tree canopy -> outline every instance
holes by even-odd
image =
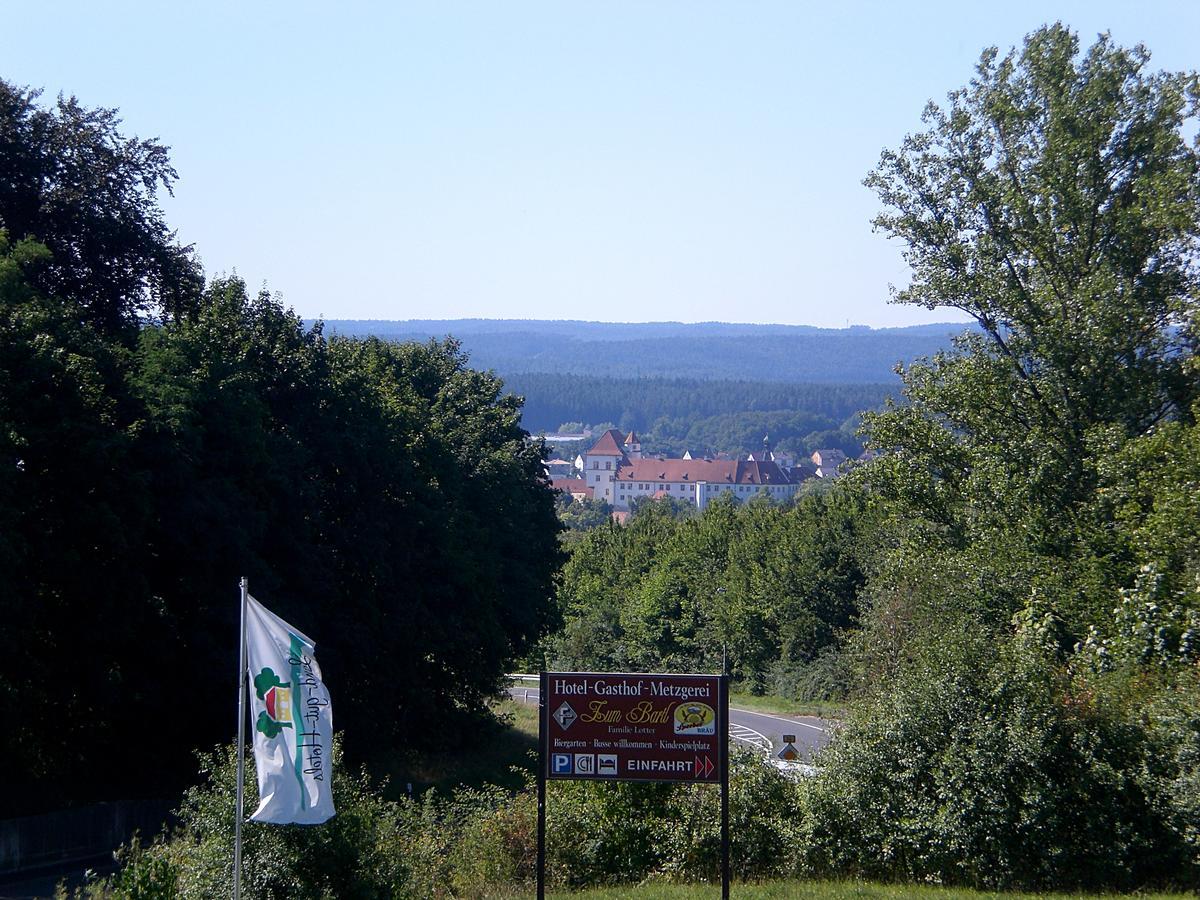
[[[903,372],[906,404],[864,417],[879,458],[849,476],[879,517],[877,552],[858,598],[862,625],[850,642],[864,697],[814,785],[810,834],[817,871],[998,886],[1195,884],[1200,870],[1196,664],[1200,656],[1200,568],[1194,519],[1200,310],[1200,145],[1194,135],[1200,108],[1200,83],[1194,73],[1151,73],[1144,48],[1118,48],[1106,34],[1084,51],[1067,27],[1040,28],[1009,54],[986,50],[970,83],[924,113],[925,129],[885,154],[867,181],[885,205],[875,225],[904,242],[913,277],[896,301],[967,311],[980,329]]]
[[[929,421],[943,422],[960,458],[943,458],[935,468],[949,488],[976,469],[960,453],[965,446],[1006,448],[985,476],[991,482],[1026,481],[1026,501],[1054,508],[1084,498],[1094,483],[1083,466],[1089,429],[1102,423],[1136,436],[1167,417],[1189,418],[1198,387],[1183,365],[1197,345],[1190,315],[1197,301],[1197,251],[1200,238],[1200,157],[1184,126],[1200,112],[1200,87],[1194,74],[1148,73],[1146,50],[1117,48],[1106,34],[1081,55],[1077,37],[1061,25],[1034,32],[1020,51],[984,53],[971,84],[950,94],[947,107],[930,104],[922,117],[928,130],[907,137],[898,151],[886,151],[867,181],[886,206],[875,226],[902,241],[914,277],[894,299],[931,308],[949,306],[971,314],[981,331],[962,337],[957,350],[909,368],[905,383],[915,411],[874,420],[877,442],[888,447],[940,441],[917,433]]]
[[[116,110],[84,108],[74,97],[59,97],[52,110],[38,104],[41,92],[0,81],[0,225],[14,241],[32,237],[52,251],[45,264],[29,275],[42,295],[76,303],[89,322],[106,334],[129,333],[141,316],[158,311],[176,314],[193,308],[202,286],[202,275],[189,246],[181,246],[165,222],[157,197],[159,189],[170,192],[177,177],[166,147],[154,139],[129,138],[121,133]]]
[[[315,635],[350,752],[361,759],[382,743],[393,749],[446,740],[495,692],[510,661],[523,655],[554,624],[553,582],[559,554],[553,494],[544,476],[541,446],[520,428],[520,404],[495,376],[472,370],[453,340],[404,345],[326,336],[265,291],[254,296],[238,278],[215,279],[199,290],[198,271],[163,223],[153,192],[174,179],[164,147],[120,135],[114,113],[60,100],[55,112],[36,107],[37,94],[0,87],[0,223],[20,232],[0,231],[0,578],[7,624],[0,631],[0,715],[15,728],[6,814],[122,796],[159,796],[184,784],[193,771],[192,751],[232,736],[237,656],[237,580],[246,574],[256,596],[283,617]],[[129,747],[156,745],[153,772]]]

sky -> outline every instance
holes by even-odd
[[[0,33],[0,78],[121,111],[126,132],[169,144],[180,179],[163,208],[182,241],[194,244],[210,276],[237,272],[254,290],[265,285],[304,316],[335,319],[518,318],[893,326],[962,319],[952,313],[889,304],[889,286],[908,283],[899,245],[870,227],[880,203],[861,182],[885,149],[919,129],[922,107],[969,81],[983,47],[1011,48],[1043,23],[1060,20],[1078,32],[1085,47],[1103,30],[1123,45],[1146,44],[1155,69],[1200,69],[1200,2],[842,2],[547,2],[325,3],[281,2],[92,3],[26,3]]]

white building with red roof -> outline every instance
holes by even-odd
[[[751,457],[745,460],[696,458],[662,458],[644,457],[636,433],[624,436],[614,428],[605,432],[583,456],[583,480],[595,498],[604,500],[618,510],[628,510],[633,501],[642,497],[665,496],[692,503],[702,510],[712,499],[722,494],[731,494],[740,500],[745,500],[763,491],[774,500],[783,500],[793,495],[800,486],[772,459]],[[756,455],[770,457],[770,452]]]
[[[574,478],[553,478],[551,482],[552,487],[557,491],[571,495],[572,499],[579,501],[593,498],[593,491],[582,479]]]

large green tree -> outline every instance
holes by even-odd
[[[139,317],[161,311],[177,314],[194,309],[203,281],[190,247],[180,245],[174,232],[166,225],[158,200],[158,190],[170,191],[177,177],[165,146],[155,139],[130,138],[120,133],[116,110],[84,108],[74,97],[60,97],[50,110],[37,103],[41,93],[0,80],[0,224],[14,241],[32,237],[50,248],[51,256],[33,277],[42,295],[75,302],[87,319],[104,333],[132,335]]]
[[[163,147],[121,136],[115,114],[63,101],[51,112],[38,107],[36,94],[0,83],[0,588],[5,622],[0,631],[0,717],[13,727],[12,771],[0,816],[134,794],[165,796],[193,773],[192,751],[233,734],[231,681],[237,661],[237,578],[247,574],[259,599],[316,635],[350,753],[448,740],[498,687],[510,661],[523,655],[553,624],[559,529],[539,445],[520,428],[520,404],[493,375],[471,370],[454,341],[402,345],[326,337],[267,292],[251,295],[239,279],[217,279],[200,291],[198,271],[163,223],[154,195],[175,178]],[[129,749],[148,740],[157,746],[153,768]]]
[[[79,320],[76,306],[43,298],[31,282],[51,261],[46,247],[27,240],[12,243],[0,229],[0,586],[4,623],[0,631],[0,715],[13,726],[14,777],[8,799],[20,807],[31,784],[44,783],[51,803],[63,799],[54,784],[77,766],[91,745],[101,759],[113,736],[113,719],[124,715],[129,670],[138,666],[147,618],[154,618],[139,546],[153,515],[151,499],[137,471],[135,437],[128,424],[136,417],[136,404],[123,380],[128,354]]]
[[[603,525],[575,544],[563,571],[559,594],[565,626],[550,647],[556,665],[602,668],[719,670],[724,660],[737,681],[750,690],[790,690],[796,673],[808,667],[823,652],[834,652],[857,619],[857,594],[864,580],[863,565],[871,550],[865,537],[871,517],[856,492],[835,489],[827,494],[813,494],[785,507],[759,496],[742,505],[728,494],[710,503],[702,513],[679,518],[665,501],[640,503],[626,526]]]
[[[1188,129],[1200,110],[1200,84],[1194,74],[1151,73],[1144,48],[1120,49],[1105,34],[1082,53],[1076,35],[1059,24],[1032,33],[1022,48],[1001,56],[994,48],[984,53],[972,82],[925,110],[926,130],[906,138],[898,151],[886,151],[866,183],[877,191],[885,207],[875,226],[903,241],[913,280],[894,297],[898,302],[966,311],[977,323],[955,348],[904,372],[907,406],[866,417],[874,443],[892,451],[876,471],[876,486],[929,524],[920,539],[959,550],[983,539],[1014,543],[1044,560],[1075,558],[1093,536],[1094,570],[1076,573],[1075,594],[1087,594],[1129,563],[1127,552],[1105,540],[1103,527],[1085,535],[1077,519],[1100,485],[1094,448],[1099,428],[1129,439],[1168,419],[1189,420],[1200,386],[1185,365],[1197,344],[1193,313],[1200,298],[1196,268],[1200,243],[1200,152]],[[1048,576],[1058,578],[1058,562],[1048,562]]]
[[[1200,598],[1196,594],[1197,309],[1200,298],[1200,147],[1194,137],[1200,90],[1195,74],[1151,73],[1144,48],[1120,49],[1103,35],[1084,52],[1066,27],[1042,27],[1005,56],[986,50],[971,84],[925,111],[926,129],[885,155],[868,181],[886,205],[876,225],[904,241],[914,277],[897,301],[966,311],[977,325],[954,349],[903,372],[908,404],[866,418],[882,457],[857,473],[885,516],[880,552],[862,594],[864,626],[855,641],[869,697],[848,720],[811,796],[813,864],[843,873],[997,886],[1129,886],[1161,882],[1194,887],[1200,867],[1200,721],[1194,700]]]

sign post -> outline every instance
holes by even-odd
[[[728,822],[728,695],[727,676],[688,674],[566,673],[541,672],[539,700],[538,849],[537,872],[538,900],[544,900],[545,785],[547,780],[662,781],[719,784],[721,789],[722,867],[722,897],[728,899],[730,876]]]
[[[722,728],[721,763],[721,858],[722,880],[722,900],[729,900],[731,876],[729,825],[729,787],[728,742],[726,735],[728,731],[728,674],[723,674],[718,683]]]
[[[547,673],[543,671],[540,675],[539,694],[539,762],[537,780],[537,859],[536,864],[537,900],[545,900],[545,809],[546,803],[545,744],[548,737],[547,718]]]

